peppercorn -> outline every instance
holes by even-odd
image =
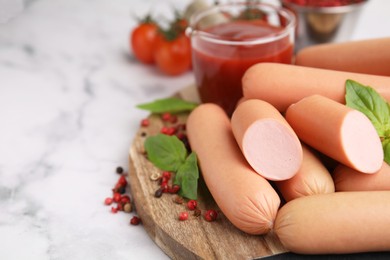
[[[126,186],[128,184],[125,176],[123,175],[121,175],[117,183],[118,185],[122,186]]]
[[[201,210],[199,209],[195,209],[193,214],[195,217],[199,217],[201,214]]]
[[[113,197],[113,201],[117,203],[120,202],[121,196],[121,194],[117,192],[115,192]]]
[[[185,201],[184,200],[181,196],[175,196],[173,199],[173,201],[177,204],[181,204]]]
[[[171,117],[169,121],[170,123],[174,124],[178,121],[178,117],[175,115],[171,115]]]
[[[167,171],[163,171],[162,174],[162,178],[166,178],[164,179],[169,180],[171,177],[171,172]]]
[[[181,221],[183,221],[188,219],[188,212],[181,212],[179,215],[178,219]]]
[[[131,201],[131,200],[129,196],[127,195],[122,195],[122,197],[120,199],[120,203],[124,205],[124,204],[132,202]]]
[[[171,119],[171,113],[167,112],[166,112],[161,115],[161,119],[164,121],[170,121]]]
[[[139,217],[135,216],[133,216],[130,221],[130,224],[133,225],[139,225],[141,221],[141,219]]]
[[[161,188],[163,193],[165,193],[169,191],[170,187],[167,182],[163,182],[163,184],[162,182],[160,188]]]
[[[207,210],[204,215],[205,220],[209,222],[215,221],[217,217],[217,215],[218,215],[216,211],[211,209],[212,210]]]
[[[119,203],[118,203],[116,208],[118,212],[119,211],[123,211],[123,205]]]
[[[176,184],[172,185],[173,186],[169,189],[169,193],[175,194],[179,192],[180,188],[180,186]]]
[[[142,127],[146,127],[149,126],[150,122],[149,119],[146,118],[141,120],[141,125]]]
[[[160,133],[164,134],[168,134],[169,130],[169,127],[165,126],[164,126],[160,129]]]
[[[187,203],[187,208],[190,210],[195,210],[197,206],[197,201],[195,200],[189,200]]]
[[[126,213],[128,213],[132,212],[132,207],[130,203],[126,203],[123,208]]]
[[[124,170],[123,169],[121,166],[118,166],[116,169],[116,173],[121,174],[122,174]]]
[[[108,197],[108,198],[105,199],[104,204],[107,205],[111,205],[113,202],[113,198]]]
[[[160,198],[161,197],[163,193],[163,189],[161,188],[160,188],[156,190],[154,195],[156,198]]]

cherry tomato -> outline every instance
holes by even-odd
[[[154,45],[156,38],[158,34],[158,27],[155,23],[149,22],[143,22],[138,25],[131,33],[131,46],[134,54],[138,60],[146,64],[154,64]]]
[[[159,36],[156,41],[154,58],[158,68],[164,73],[170,75],[178,75],[185,72],[191,68],[191,51],[190,40],[185,34],[181,33],[178,36],[171,40],[166,39],[163,35]]]

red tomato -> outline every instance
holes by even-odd
[[[185,72],[191,68],[191,52],[190,39],[184,34],[182,33],[172,40],[168,40],[161,36],[156,40],[155,51],[155,56],[154,54],[155,61],[159,69],[166,74],[171,75],[178,75]]]
[[[158,34],[158,26],[153,23],[141,23],[132,31],[131,36],[131,46],[134,54],[138,60],[144,63],[149,64],[154,64],[154,45],[156,38]]]

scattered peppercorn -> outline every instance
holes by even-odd
[[[160,129],[160,133],[164,134],[168,134],[169,128],[170,127],[164,126]]]
[[[167,179],[168,181],[171,177],[171,172],[167,171],[165,171],[162,173],[162,177]]]
[[[126,203],[124,206],[124,208],[123,208],[126,213],[128,213],[132,212],[132,207],[130,203]]]
[[[115,192],[113,197],[113,201],[117,203],[120,202],[121,196],[121,194],[117,192]]]
[[[141,125],[142,127],[146,127],[149,126],[150,122],[149,119],[146,118],[141,120]]]
[[[180,186],[176,184],[172,185],[173,186],[169,189],[169,193],[175,194],[179,192],[180,188]]]
[[[197,201],[195,200],[189,200],[187,203],[187,208],[190,210],[195,210],[197,207]]]
[[[119,203],[117,205],[117,209],[116,207],[117,211],[123,211],[123,205]]]
[[[179,118],[175,115],[171,115],[171,117],[169,121],[169,122],[173,124],[177,123],[178,119]]]
[[[135,216],[133,216],[130,221],[130,224],[133,225],[139,225],[141,221],[141,219],[139,217]]]
[[[164,194],[165,193],[168,192],[168,191],[170,188],[167,182],[162,182],[160,188]]]
[[[122,195],[122,197],[120,199],[120,203],[124,205],[124,204],[132,202],[131,201],[131,200],[129,196],[127,195]]]
[[[163,193],[163,189],[161,188],[160,188],[156,190],[154,195],[156,198],[160,198],[161,197]]]
[[[121,175],[117,183],[122,186],[126,186],[128,184],[125,176],[123,175]]]
[[[199,209],[195,209],[193,214],[195,217],[199,217],[201,214],[201,210]]]
[[[189,219],[188,218],[188,212],[181,212],[179,215],[179,220],[182,221]]]
[[[181,196],[175,196],[173,199],[173,201],[177,204],[181,204],[185,201],[184,200]]]
[[[105,199],[104,204],[107,205],[111,205],[113,203],[113,199],[109,197]]]
[[[123,169],[122,167],[118,166],[116,169],[116,173],[121,174],[122,174],[124,170]]]
[[[161,119],[164,121],[170,121],[171,119],[171,113],[167,112],[165,114],[164,112],[161,116]]]
[[[209,222],[215,221],[218,215],[218,213],[214,210],[210,209],[212,210],[207,210],[204,215],[205,220]]]
[[[114,207],[111,207],[111,212],[115,214],[118,212],[118,209]]]

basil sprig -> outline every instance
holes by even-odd
[[[179,195],[189,199],[197,199],[197,193],[199,173],[197,162],[197,155],[193,152],[187,156],[187,151],[184,144],[175,136],[170,136],[162,134],[157,134],[157,135],[148,137],[144,143],[148,158],[155,166],[162,170],[175,172],[175,176],[173,182],[174,184],[178,184],[180,187]]]
[[[384,153],[384,160],[390,165],[390,107],[389,103],[372,88],[368,86],[365,86],[355,81],[351,80],[346,80],[346,105],[359,111],[366,115],[370,120],[374,126],[381,140]]]
[[[197,192],[199,173],[197,162],[197,156],[193,151],[187,158],[184,163],[180,166],[177,172],[173,181],[174,184],[178,184],[181,188],[178,194],[189,199],[197,199]]]
[[[176,172],[183,163],[184,163],[187,156],[187,151],[183,143],[175,136],[170,136],[162,134],[157,135],[148,137],[145,141],[144,146],[148,156],[149,161],[150,161],[157,167],[162,170],[167,171],[171,171]]]
[[[172,97],[170,98],[158,99],[152,102],[137,105],[137,108],[150,111],[152,113],[163,113],[167,112],[174,113],[184,112],[193,110],[193,109],[199,104]]]

